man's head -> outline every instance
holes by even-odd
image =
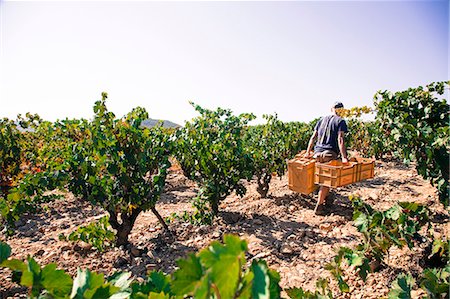
[[[340,108],[344,108],[344,104],[343,106],[342,102],[337,101],[333,104],[332,108],[336,109]]]
[[[331,110],[332,112],[333,113],[339,115],[339,111],[344,108],[344,106],[341,101],[336,101],[332,106]]]

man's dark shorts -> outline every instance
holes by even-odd
[[[336,152],[329,150],[324,150],[326,151],[318,152],[314,153],[313,159],[314,157],[318,162],[323,163],[328,162],[332,160],[336,160],[338,156]]]

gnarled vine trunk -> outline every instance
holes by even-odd
[[[131,214],[127,213],[121,213],[119,214],[115,211],[108,211],[110,215],[109,220],[110,226],[117,231],[116,238],[116,246],[119,246],[128,244],[128,237],[131,231],[138,216],[142,210],[138,208],[137,209],[133,209]],[[157,211],[155,207],[151,207],[150,210],[154,213],[158,220],[167,232],[172,233],[162,217]],[[118,220],[119,216],[121,221],[120,223]]]
[[[127,213],[122,213],[118,214],[116,211],[108,211],[110,215],[109,222],[113,229],[117,230],[116,239],[116,246],[119,246],[128,244],[128,237],[131,231],[138,216],[142,210],[138,208],[132,210],[131,214]],[[121,222],[118,221],[118,216],[120,215]]]
[[[218,204],[219,200],[215,198],[211,200],[210,203],[213,214],[213,215],[217,215],[219,211],[219,209]]]
[[[261,196],[262,198],[266,198],[269,190],[269,185],[272,177],[271,173],[268,173],[264,172],[264,173],[257,175],[257,183],[258,181],[257,191]]]

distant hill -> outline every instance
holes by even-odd
[[[148,119],[144,121],[143,121],[141,125],[145,127],[150,128],[158,124],[161,120],[153,119]],[[177,128],[181,127],[180,125],[167,120],[163,120],[163,127],[166,128]]]

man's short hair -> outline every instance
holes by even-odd
[[[337,101],[337,103],[336,101],[333,105],[333,108],[336,108],[334,109],[339,108],[344,108],[344,104],[343,106],[342,102]]]

